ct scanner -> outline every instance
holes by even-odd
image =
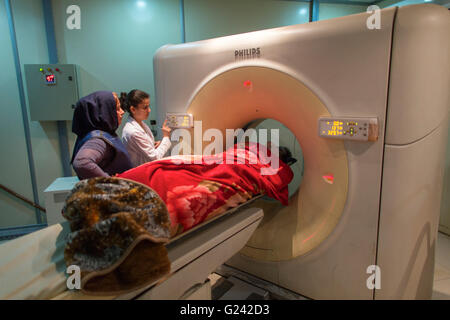
[[[381,10],[381,29],[368,29],[367,20],[370,14],[358,14],[335,19],[242,34],[184,44],[163,46],[154,56],[154,66],[158,120],[163,122],[167,112],[191,113],[195,121],[202,121],[202,129],[215,128],[221,130],[242,128],[256,119],[274,119],[289,128],[301,146],[304,159],[304,175],[299,190],[291,197],[288,208],[261,201],[254,206],[263,208],[265,216],[246,246],[225,264],[313,299],[364,299],[431,298],[434,260],[448,122],[450,74],[450,14],[446,8],[430,5],[417,5]],[[367,123],[379,132],[376,141],[362,141],[348,135],[327,137],[322,134],[323,119],[330,121]],[[371,265],[378,265],[381,277],[381,289],[368,289],[367,282]],[[332,184],[326,182],[323,176],[334,176]]]
[[[431,297],[434,268],[434,260],[448,122],[450,75],[450,15],[446,8],[433,5],[415,5],[381,10],[381,29],[368,29],[366,23],[370,13],[365,13],[312,23],[278,28],[177,45],[167,45],[158,50],[154,58],[157,116],[161,124],[169,114],[191,114],[194,121],[201,121],[203,131],[210,128],[224,130],[248,127],[263,119],[274,119],[289,129],[300,146],[304,162],[304,171],[300,187],[292,193],[287,207],[259,198],[216,219],[167,244],[172,266],[171,276],[138,292],[114,298],[161,299],[211,297],[206,276],[222,265],[312,299],[426,299]],[[55,225],[0,246],[0,275],[7,280],[0,290],[0,298],[45,298],[68,299],[89,298],[79,293],[66,290],[62,254],[67,225],[55,221]],[[75,182],[72,178],[68,186],[59,185],[52,199],[61,199],[61,192],[68,192]],[[377,266],[377,287],[370,287],[373,266]]]

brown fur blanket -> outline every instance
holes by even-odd
[[[71,192],[63,209],[63,216],[69,221],[71,229],[65,249],[64,256],[67,266],[74,265],[80,267],[82,292],[91,295],[112,295],[126,293],[148,285],[170,272],[170,263],[164,244],[168,242],[170,235],[170,222],[167,208],[156,192],[144,185],[130,180],[114,178],[94,178],[79,182]]]

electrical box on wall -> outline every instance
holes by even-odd
[[[24,64],[27,89],[31,121],[59,121],[72,120],[75,105],[79,98],[77,66],[73,64]]]

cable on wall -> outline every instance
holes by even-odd
[[[49,60],[49,64],[57,64],[59,61],[57,51],[56,39],[54,29],[53,16],[52,9],[51,0],[42,0],[42,4],[43,8],[47,41]],[[63,169],[63,173],[65,177],[72,176],[72,171],[70,165],[70,154],[68,140],[68,135],[67,130],[66,121],[57,121],[58,134],[58,138],[60,151],[60,155]]]

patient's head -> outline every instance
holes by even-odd
[[[292,156],[291,150],[290,152],[289,148],[283,146],[279,146],[279,156],[280,160],[289,165],[295,164],[294,163],[298,160],[294,158]]]
[[[284,146],[278,146],[279,154],[279,156],[278,154],[280,160],[289,165],[295,164],[294,163],[298,160],[294,158],[293,159],[290,149]],[[277,147],[277,144],[270,141],[269,141],[266,146],[268,149],[272,149],[272,147]]]
[[[291,165],[298,161],[296,160],[298,159],[293,158],[290,149],[284,146],[278,146],[279,153],[278,155],[280,160],[284,162],[286,164]],[[269,141],[266,145],[267,149],[272,149],[272,147],[276,147],[278,145]],[[243,141],[245,142],[241,142],[237,145],[245,146],[249,146],[249,141]],[[235,139],[235,143],[237,143],[236,141]]]

